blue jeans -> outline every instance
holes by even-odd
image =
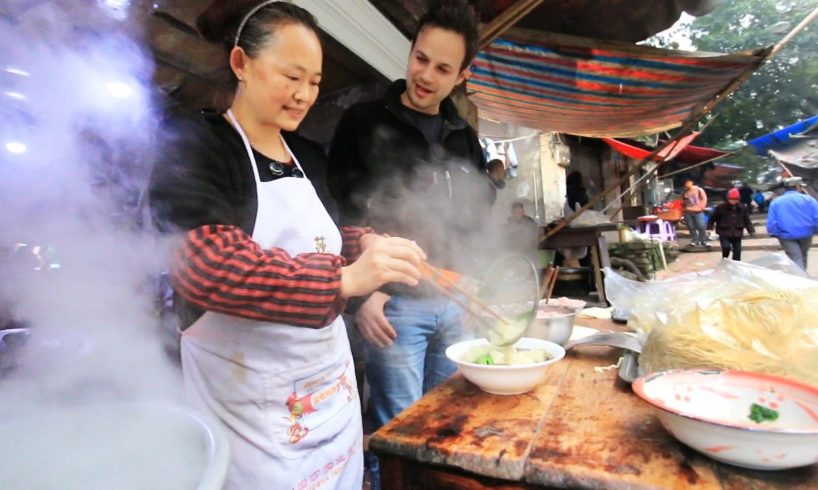
[[[397,331],[397,338],[391,346],[382,349],[367,343],[367,359],[366,363],[367,379],[370,390],[368,413],[371,430],[375,431],[419,399],[424,394],[456,372],[456,366],[444,356],[446,348],[467,337],[462,326],[462,309],[445,297],[415,297],[404,295],[396,295],[385,305],[385,315]]]
[[[705,244],[707,238],[706,231],[705,212],[699,212],[695,213],[685,212],[684,214],[685,220],[690,232],[690,239],[692,244]]]

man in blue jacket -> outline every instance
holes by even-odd
[[[799,192],[801,178],[795,177],[784,180],[785,193],[772,201],[769,207],[767,222],[767,231],[772,236],[777,237],[783,249],[789,258],[805,271],[807,267],[807,258],[813,235],[818,231],[818,201],[810,196]]]

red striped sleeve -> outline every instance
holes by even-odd
[[[340,228],[343,244],[341,254],[347,261],[349,263],[353,262],[358,259],[362,252],[360,240],[363,235],[369,233],[374,233],[373,229],[369,227],[344,226]]]
[[[188,232],[174,256],[172,274],[174,288],[185,300],[202,309],[262,321],[314,328],[320,328],[330,324],[342,312],[346,302],[340,295],[341,269],[346,263],[344,257],[328,254],[306,253],[292,257],[281,249],[264,250],[237,226],[207,225]]]

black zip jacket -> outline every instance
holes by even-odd
[[[484,228],[488,221],[491,202],[491,188],[486,170],[486,162],[475,131],[459,116],[453,102],[448,98],[441,103],[442,127],[439,145],[430,144],[400,101],[406,86],[405,81],[400,80],[392,84],[382,99],[356,104],[345,112],[335,132],[329,155],[328,181],[330,192],[338,203],[342,225],[371,226],[378,232],[413,239],[427,252],[429,262],[437,266],[468,273],[477,272],[485,266],[484,253],[487,249]]]
[[[724,202],[716,206],[709,218],[707,227],[710,231],[715,227],[716,232],[720,237],[733,238],[742,238],[745,227],[751,235],[756,232],[750,218],[749,208],[743,204],[732,205],[728,202]]]
[[[164,121],[158,135],[159,150],[151,179],[150,200],[154,223],[163,231],[190,230],[207,224],[229,224],[238,226],[250,236],[254,228],[258,204],[254,177],[242,139],[220,113],[174,115]],[[283,136],[333,219],[337,222],[337,211],[326,185],[326,157],[320,146],[293,133],[282,132]],[[260,153],[254,152],[261,181],[271,181],[277,178],[270,170],[270,159]],[[292,168],[288,168],[281,177],[290,176]]]

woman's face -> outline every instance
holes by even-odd
[[[265,126],[272,126],[288,131],[295,131],[318,96],[322,65],[322,51],[319,39],[313,31],[299,24],[287,24],[276,28],[275,33],[261,49],[256,58],[248,58],[240,48],[235,48],[231,56],[234,71],[241,80],[236,98],[251,111],[259,123]]]

